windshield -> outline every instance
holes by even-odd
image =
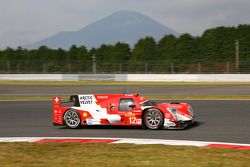
[[[149,100],[147,101],[146,101],[140,104],[142,107],[149,106],[154,106],[158,104],[154,101]]]

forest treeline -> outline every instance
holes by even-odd
[[[250,72],[250,25],[240,25],[236,27],[219,27],[206,30],[201,36],[193,36],[187,33],[183,34],[178,37],[171,35],[166,35],[158,41],[151,37],[147,37],[140,39],[132,49],[128,44],[119,42],[113,45],[104,44],[97,48],[88,49],[84,46],[79,46],[73,45],[67,50],[59,48],[54,49],[43,46],[37,49],[25,49],[21,47],[14,49],[9,47],[0,51],[0,73],[63,73],[90,73],[94,72],[101,73],[162,73],[197,73],[208,73],[241,72],[246,73]],[[236,69],[235,65],[236,39],[239,43],[239,52],[240,58],[239,65],[239,69]]]

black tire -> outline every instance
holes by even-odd
[[[78,128],[80,126],[81,120],[80,115],[76,110],[72,109],[68,110],[67,110],[64,115],[63,119],[66,126],[72,129]]]
[[[161,111],[157,109],[149,109],[145,111],[143,115],[143,123],[145,127],[152,130],[161,129],[164,123],[164,117]]]

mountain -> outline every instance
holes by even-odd
[[[151,18],[134,11],[118,11],[109,16],[102,19],[94,23],[90,24],[83,28],[78,31],[66,32],[60,32],[50,37],[37,42],[26,45],[25,48],[37,48],[43,45],[45,45],[51,48],[61,48],[68,49],[72,44],[79,45],[85,45],[87,48],[98,47],[103,44],[114,44],[119,41],[120,42],[124,42],[129,44],[133,47],[136,42],[141,38],[147,36],[151,36],[158,40],[166,34],[180,35],[177,32],[167,27],[156,21]]]

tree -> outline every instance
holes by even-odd
[[[159,59],[169,60],[174,59],[176,55],[175,56],[176,52],[176,46],[177,40],[175,36],[171,35],[166,35],[159,41],[158,45]]]
[[[134,50],[133,48],[132,53],[130,60],[130,71],[143,72],[147,72],[147,71],[152,69],[154,65],[158,65],[154,63],[158,60],[157,46],[155,41],[154,38],[150,37],[146,37],[141,39],[135,44]]]
[[[157,47],[156,43],[153,37],[147,37],[140,39],[135,45],[135,46],[132,52],[131,60],[137,62],[150,62],[156,60],[158,58]]]
[[[112,60],[115,62],[120,63],[124,62],[128,62],[128,60],[130,57],[131,53],[130,46],[128,44],[124,43],[121,43],[119,42],[115,44],[113,48],[113,50],[111,54]]]

